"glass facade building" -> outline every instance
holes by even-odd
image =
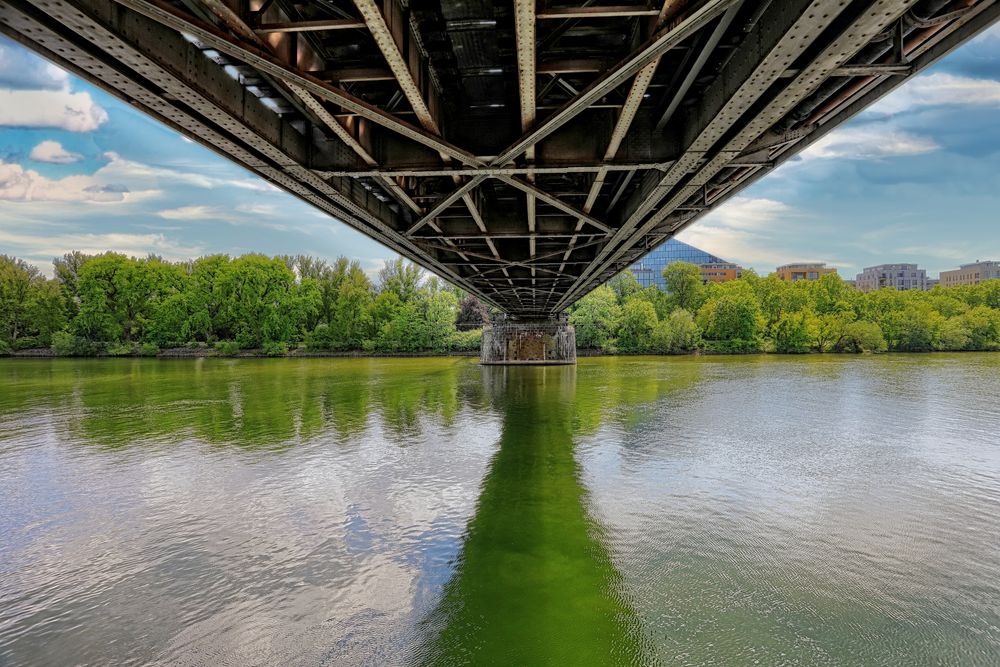
[[[655,285],[662,289],[666,287],[662,274],[663,269],[670,264],[677,261],[689,262],[696,265],[711,264],[729,264],[725,260],[675,239],[671,238],[629,267],[632,272],[643,287]]]

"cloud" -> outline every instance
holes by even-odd
[[[46,233],[39,234],[0,228],[0,242],[6,247],[13,248],[19,256],[32,257],[39,260],[58,256],[73,250],[79,250],[85,253],[94,254],[112,251],[132,256],[145,256],[151,252],[169,259],[186,259],[196,257],[203,254],[203,247],[196,245],[183,245],[161,234],[139,234],[116,232],[102,233],[71,232],[59,234]]]
[[[196,220],[225,217],[215,208],[203,205],[192,205],[171,209],[163,210],[157,213],[159,217],[172,220]]]
[[[69,84],[68,74],[60,68],[46,61],[27,50],[19,47],[6,39],[0,38],[0,88],[23,90],[66,90]]]
[[[190,171],[183,171],[150,165],[125,159],[114,152],[106,152],[103,157],[110,161],[99,173],[125,182],[148,181],[156,183],[172,182],[207,189],[222,187],[231,187],[262,192],[278,192],[277,188],[259,178],[221,178]]]
[[[814,143],[800,154],[802,159],[831,159],[872,160],[898,156],[909,156],[927,153],[937,150],[941,147],[930,138],[917,135],[879,123],[872,123],[857,127],[850,127],[834,130]]]
[[[67,90],[54,91],[46,90],[0,90],[0,127],[41,128],[60,129],[73,132],[89,132],[95,130],[108,120],[108,113],[93,101],[89,93],[83,92],[74,93]]]
[[[83,159],[83,155],[65,150],[59,142],[51,140],[47,140],[40,143],[33,148],[30,154],[30,158],[37,161],[58,164],[69,164],[77,162]]]
[[[893,115],[922,108],[944,106],[973,106],[1000,107],[1000,82],[992,79],[980,79],[939,72],[919,76],[904,84],[900,88],[873,105],[867,112],[871,114]]]
[[[775,266],[792,261],[819,261],[780,248],[781,231],[791,221],[802,221],[804,217],[802,213],[782,202],[774,199],[739,196],[733,198],[678,234],[678,240],[691,244],[728,260],[747,266]]]
[[[57,179],[50,179],[33,170],[26,170],[20,165],[0,162],[0,201],[25,202],[81,202],[98,203],[123,202],[132,194],[126,186],[100,183],[92,175],[75,175]]]
[[[272,204],[241,204],[236,207],[236,211],[249,214],[271,216],[278,215],[280,212],[276,205]]]

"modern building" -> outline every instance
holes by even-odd
[[[949,287],[960,285],[974,285],[988,279],[1000,279],[1000,261],[978,261],[974,263],[962,265],[959,269],[940,272],[940,286]]]
[[[682,261],[702,266],[702,279],[720,282],[737,277],[743,272],[741,268],[709,253],[675,239],[671,238],[629,267],[643,288],[655,285],[662,289],[666,287],[662,274],[663,269],[673,262]],[[732,278],[724,277],[720,274],[732,275]],[[725,268],[707,268],[705,267],[727,267]]]
[[[794,263],[777,267],[776,272],[780,279],[788,281],[809,280],[818,280],[821,276],[832,273],[837,273],[836,269],[832,267],[828,267],[823,263]]]
[[[856,287],[863,292],[868,292],[888,287],[894,288],[901,291],[914,289],[921,290],[927,290],[931,286],[924,269],[920,269],[916,264],[885,264],[866,268],[856,276]]]
[[[699,265],[703,282],[725,282],[739,278],[742,274],[742,267],[733,263],[723,262],[721,263],[705,263]]]

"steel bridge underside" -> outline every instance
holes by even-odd
[[[530,0],[0,0],[0,30],[35,51],[504,311],[515,319],[536,320],[559,313],[596,286],[989,25],[1000,16],[998,0],[673,0],[555,1],[547,5]]]

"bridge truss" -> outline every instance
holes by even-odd
[[[543,5],[535,0],[0,0],[0,30],[39,53],[519,319],[541,319],[560,312],[596,286],[1000,17],[997,0],[664,0],[615,0],[615,6],[580,0]]]

